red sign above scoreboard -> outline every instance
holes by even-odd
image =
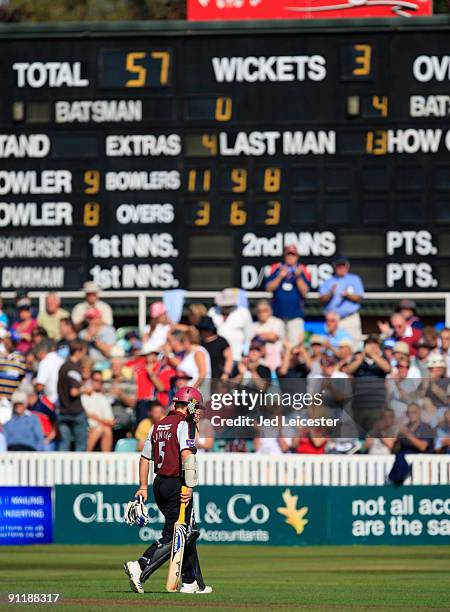
[[[271,19],[297,19],[383,17],[409,17],[419,15],[432,15],[432,0],[188,0],[188,19],[201,21],[218,20],[248,20]]]

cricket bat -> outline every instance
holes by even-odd
[[[183,561],[184,551],[187,531],[185,521],[185,514],[186,504],[182,502],[180,508],[179,515],[174,527],[171,555],[166,585],[166,590],[169,592],[176,592],[179,587],[181,576],[181,572]],[[183,486],[181,490],[185,494],[187,487]]]

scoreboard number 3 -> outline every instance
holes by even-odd
[[[346,45],[341,48],[341,75],[343,79],[347,81],[370,80],[373,75],[373,49],[371,43],[359,43],[351,45]]]
[[[209,201],[202,201],[198,203],[198,207],[196,213],[196,218],[193,225],[200,226],[204,226],[209,225],[210,221],[210,217],[211,205]]]
[[[355,44],[354,49],[356,54],[355,57],[355,64],[358,66],[353,69],[352,74],[356,76],[366,76],[370,75],[371,69],[371,62],[372,50],[371,45],[367,44]]]

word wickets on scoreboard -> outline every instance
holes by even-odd
[[[105,289],[218,289],[230,285],[259,289],[267,266],[280,258],[285,244],[295,243],[311,271],[314,288],[331,273],[331,259],[339,252],[351,258],[354,271],[362,275],[368,290],[450,290],[450,57],[447,43],[450,26],[430,27],[368,28],[361,34],[349,28],[306,30],[280,24],[265,32],[230,30],[150,31],[144,36],[93,31],[84,39],[69,31],[49,36],[12,29],[0,33],[3,91],[0,113],[0,233],[1,283],[3,288],[75,289],[91,277]]]

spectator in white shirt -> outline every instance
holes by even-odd
[[[265,343],[265,364],[274,372],[281,364],[282,342],[284,338],[284,325],[282,320],[274,316],[271,305],[267,300],[260,300],[257,305],[256,310],[257,321],[253,325],[253,337],[256,337]]]
[[[86,321],[86,314],[90,309],[94,308],[100,311],[104,325],[113,326],[113,315],[111,307],[105,302],[99,299],[99,294],[100,290],[94,282],[88,281],[82,286],[85,294],[85,301],[78,304],[73,308],[71,316],[73,322],[79,330]]]
[[[417,387],[419,386],[421,377],[421,372],[419,368],[415,363],[413,359],[411,359],[411,355],[409,345],[405,342],[399,341],[394,344],[393,350],[393,363],[390,364],[395,368],[401,358],[407,356],[409,363],[409,367],[406,378],[418,380]]]
[[[224,337],[228,342],[231,348],[234,362],[239,362],[243,354],[248,348],[252,337],[253,327],[253,323],[251,315],[248,309],[238,305],[238,295],[236,290],[228,288],[220,292],[215,299],[215,306],[209,310],[208,315],[212,318],[217,330],[218,335]]]
[[[166,308],[162,301],[151,303],[150,308],[150,320],[148,325],[144,328],[143,339],[144,344],[148,343],[153,348],[158,351],[166,344],[168,334],[171,328],[171,322],[168,317]]]
[[[57,402],[58,396],[57,388],[59,371],[64,361],[54,349],[54,344],[52,340],[48,339],[44,339],[35,346],[33,351],[35,356],[39,363],[37,374],[35,381],[35,388],[38,393],[43,393],[53,403]]]

